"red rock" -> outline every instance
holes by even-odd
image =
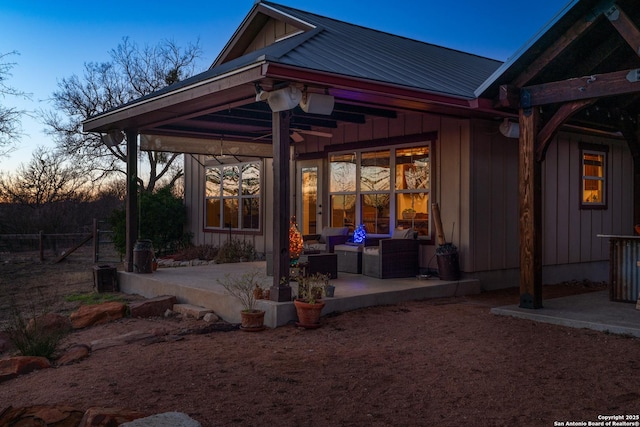
[[[30,319],[27,328],[29,331],[33,331],[37,327],[40,331],[61,332],[65,332],[71,330],[71,323],[68,317],[55,313],[46,313],[46,314]]]
[[[108,302],[97,305],[84,305],[70,315],[71,324],[74,329],[79,329],[94,325],[106,323],[124,317],[126,312],[126,305],[119,302]]]
[[[0,382],[6,381],[16,377],[36,370],[50,368],[51,366],[49,360],[43,357],[23,356],[17,356],[6,359],[0,360]]]
[[[9,407],[0,413],[0,425],[5,426],[45,426],[68,427],[77,427],[83,416],[83,411],[67,406],[47,406],[39,405],[23,408],[15,408]]]
[[[177,302],[176,296],[161,296],[141,301],[129,303],[130,313],[131,317],[140,317],[144,318],[149,317],[162,317],[168,308],[170,311]]]
[[[78,427],[107,427],[116,426],[126,422],[145,417],[145,414],[135,411],[122,409],[112,408],[92,407],[87,410],[79,424]]]
[[[90,347],[86,345],[82,344],[78,344],[71,347],[57,360],[57,365],[60,366],[71,364],[81,360],[89,356],[91,351]]]

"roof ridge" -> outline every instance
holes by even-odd
[[[417,43],[466,55],[489,60],[501,63],[505,62],[504,61],[497,59],[445,46],[390,32],[366,26],[327,16],[297,8],[266,0],[262,0],[258,2],[269,6],[282,9],[287,9],[280,11],[287,13],[291,11],[320,18],[325,19],[345,25],[361,28],[361,29],[396,38],[398,38]],[[299,16],[295,17],[302,20],[306,20],[304,17]],[[315,25],[320,26],[316,21]]]

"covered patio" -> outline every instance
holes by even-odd
[[[226,321],[233,323],[240,323],[241,304],[234,298],[228,295],[217,281],[227,274],[240,274],[254,268],[266,272],[266,264],[263,260],[254,262],[219,264],[189,267],[161,268],[152,274],[139,274],[127,272],[118,272],[120,290],[126,293],[137,294],[148,298],[163,295],[175,295],[179,303],[190,304],[212,310]],[[454,281],[439,280],[435,277],[391,279],[378,279],[362,275],[339,272],[337,279],[331,280],[331,284],[336,286],[335,298],[323,298],[326,304],[321,315],[337,312],[343,312],[371,306],[394,304],[407,301],[468,295],[480,293],[480,281],[473,279]],[[267,300],[258,300],[257,308],[265,310],[265,325],[272,328],[288,324],[297,318],[293,301],[282,302]],[[272,278],[265,276],[264,288],[268,288]],[[296,287],[296,282],[291,282],[292,287]]]

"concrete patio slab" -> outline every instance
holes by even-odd
[[[640,311],[636,309],[636,304],[609,301],[609,291],[598,291],[577,295],[552,299],[544,300],[542,309],[527,309],[512,305],[494,308],[490,311],[494,314],[509,316],[541,322],[576,328],[584,328],[617,334],[623,334],[640,337]]]
[[[258,269],[266,273],[266,261],[207,265],[190,267],[162,268],[151,274],[142,274],[118,272],[119,287],[122,292],[139,295],[149,298],[165,295],[174,295],[179,303],[196,305],[213,311],[224,320],[233,323],[239,323],[241,306],[236,299],[226,294],[224,288],[216,281],[228,275],[239,275],[251,269]],[[378,279],[362,275],[339,272],[338,278],[330,281],[336,288],[334,298],[324,298],[325,304],[322,314],[348,311],[370,306],[395,304],[406,301],[467,295],[480,293],[481,287],[479,280],[442,281],[437,279],[426,279],[417,277],[396,279]],[[297,318],[293,302],[275,302],[267,300],[259,300],[257,308],[265,310],[265,325],[271,328],[288,324]],[[272,277],[264,276],[263,288],[272,286]],[[292,282],[292,287],[296,286],[296,282]]]

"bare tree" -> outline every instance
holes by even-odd
[[[0,103],[0,156],[4,156],[11,151],[15,144],[16,140],[21,135],[21,127],[20,118],[26,111],[13,107],[8,107]],[[16,64],[12,62],[7,62],[7,58],[12,55],[17,55],[18,52],[0,53],[0,101],[9,96],[28,98],[27,94],[7,85],[6,80],[11,77],[11,70]]]
[[[13,174],[0,173],[0,198],[4,208],[0,212],[0,216],[3,227],[14,232],[36,232],[40,230],[48,232],[57,232],[69,228],[83,212],[78,206],[90,200],[92,196],[88,174],[77,164],[69,160],[64,153],[39,146],[32,154],[29,164],[21,164]]]
[[[85,64],[83,78],[74,75],[59,82],[57,91],[53,93],[53,110],[43,113],[44,120],[59,147],[79,162],[90,163],[90,167],[97,172],[96,179],[104,178],[118,172],[125,173],[126,151],[124,144],[110,147],[103,144],[98,134],[83,133],[81,122],[95,115],[117,107],[163,88],[190,76],[195,72],[195,63],[201,52],[198,43],[188,45],[184,50],[171,41],[163,41],[156,46],[140,48],[125,37],[121,44],[110,52],[111,62],[98,63],[90,62]],[[142,161],[148,162],[149,176],[147,183],[139,179],[139,185],[147,191],[152,191],[160,181],[173,183],[182,176],[183,172],[178,155],[152,151],[139,154]]]

